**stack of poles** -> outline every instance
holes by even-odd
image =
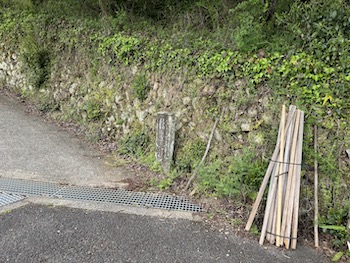
[[[304,120],[304,112],[299,110],[293,105],[290,106],[286,117],[285,105],[283,105],[280,124],[276,146],[252,210],[245,229],[249,231],[253,222],[268,182],[270,181],[266,206],[259,244],[263,245],[265,238],[272,244],[276,244],[276,246],[284,246],[288,249],[296,249],[298,224],[300,185],[301,166]]]

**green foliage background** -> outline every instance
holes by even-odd
[[[276,117],[282,103],[295,104],[306,113],[306,128],[304,138],[303,183],[312,181],[313,158],[318,157],[320,168],[321,213],[327,215],[330,207],[333,214],[349,204],[350,165],[344,149],[350,149],[350,4],[344,0],[277,1],[274,7],[272,1],[249,0],[239,1],[184,0],[180,1],[162,0],[151,1],[133,0],[114,1],[80,0],[69,1],[57,0],[0,0],[0,35],[4,46],[20,50],[24,68],[28,75],[33,89],[23,94],[34,97],[42,90],[48,91],[40,99],[41,108],[46,111],[62,110],[62,101],[55,101],[51,95],[50,78],[53,69],[62,53],[86,57],[92,65],[88,67],[93,76],[102,64],[113,68],[138,67],[143,73],[135,76],[130,85],[133,95],[142,102],[146,99],[150,90],[148,79],[152,74],[183,76],[186,83],[194,83],[199,79],[219,82],[227,89],[215,97],[216,102],[207,111],[208,117],[217,117],[220,103],[226,103],[231,93],[236,92],[235,80],[245,80],[252,100],[262,88],[267,86],[276,105],[271,105],[271,111]],[[237,148],[244,148],[237,157],[214,150],[208,158],[208,162],[200,169],[197,184],[201,192],[217,196],[237,197],[242,202],[250,202],[258,189],[272,148],[275,131],[263,126],[257,128],[266,139],[262,148],[251,143]],[[80,122],[80,117],[73,117],[78,112],[84,115],[85,125],[104,123],[112,109],[109,103],[117,92],[99,86],[82,88],[78,91],[86,99],[79,110],[70,109],[71,113],[67,118]],[[168,188],[180,178],[184,178],[196,168],[205,149],[205,141],[193,139],[181,142],[174,165],[174,172],[166,180],[162,188]],[[120,140],[121,152],[138,156],[147,155],[152,141],[142,127]],[[318,125],[321,135],[318,155],[314,154],[312,130],[313,125]],[[324,224],[345,224],[345,215],[333,223],[335,216],[324,216]],[[241,106],[249,103],[249,98],[241,101]],[[272,17],[267,18],[266,13],[274,10]],[[307,188],[303,194],[305,198],[309,196]],[[122,126],[123,120],[116,120]],[[102,132],[98,137],[105,136]]]

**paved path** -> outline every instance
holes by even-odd
[[[65,184],[97,186],[115,187],[119,185],[121,180],[131,176],[130,171],[108,167],[102,162],[101,153],[88,147],[77,138],[69,134],[53,124],[47,123],[37,116],[26,114],[22,105],[19,105],[16,100],[7,98],[0,92],[0,154],[0,175],[4,177],[8,177],[60,183]]]
[[[0,207],[0,262],[102,262],[251,262],[285,262],[316,263],[329,262],[321,255],[317,254],[315,250],[301,246],[295,251],[287,251],[270,246],[260,247],[257,241],[238,238],[231,234],[210,229],[202,223],[194,220],[197,216],[186,212],[176,212],[99,203],[30,197],[16,203]],[[126,171],[106,167],[101,159],[96,158],[101,153],[87,147],[78,139],[37,117],[25,114],[23,108],[15,101],[4,97],[0,91],[0,177],[9,177],[80,185],[103,186],[110,186],[131,175]]]

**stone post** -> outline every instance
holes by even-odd
[[[173,159],[174,148],[175,138],[175,117],[173,113],[164,112],[160,112],[157,114],[156,133],[156,160],[160,162],[164,173],[169,173]]]

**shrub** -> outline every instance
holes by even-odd
[[[218,196],[223,196],[234,197],[243,202],[246,202],[248,198],[252,200],[256,197],[256,194],[260,186],[260,184],[265,173],[265,163],[261,160],[257,159],[254,152],[246,149],[239,155],[232,157],[228,157],[224,160],[226,161],[216,160],[200,168],[199,173],[199,188],[203,191],[211,193]]]
[[[150,86],[148,82],[148,80],[145,74],[139,74],[137,75],[136,75],[131,86],[132,90],[132,92],[136,98],[137,98],[141,101],[144,101],[147,97],[150,90]]]
[[[121,154],[124,154],[133,156],[140,157],[144,156],[147,151],[150,144],[150,139],[147,131],[145,130],[135,130],[130,134],[126,135],[121,139],[118,150]]]

